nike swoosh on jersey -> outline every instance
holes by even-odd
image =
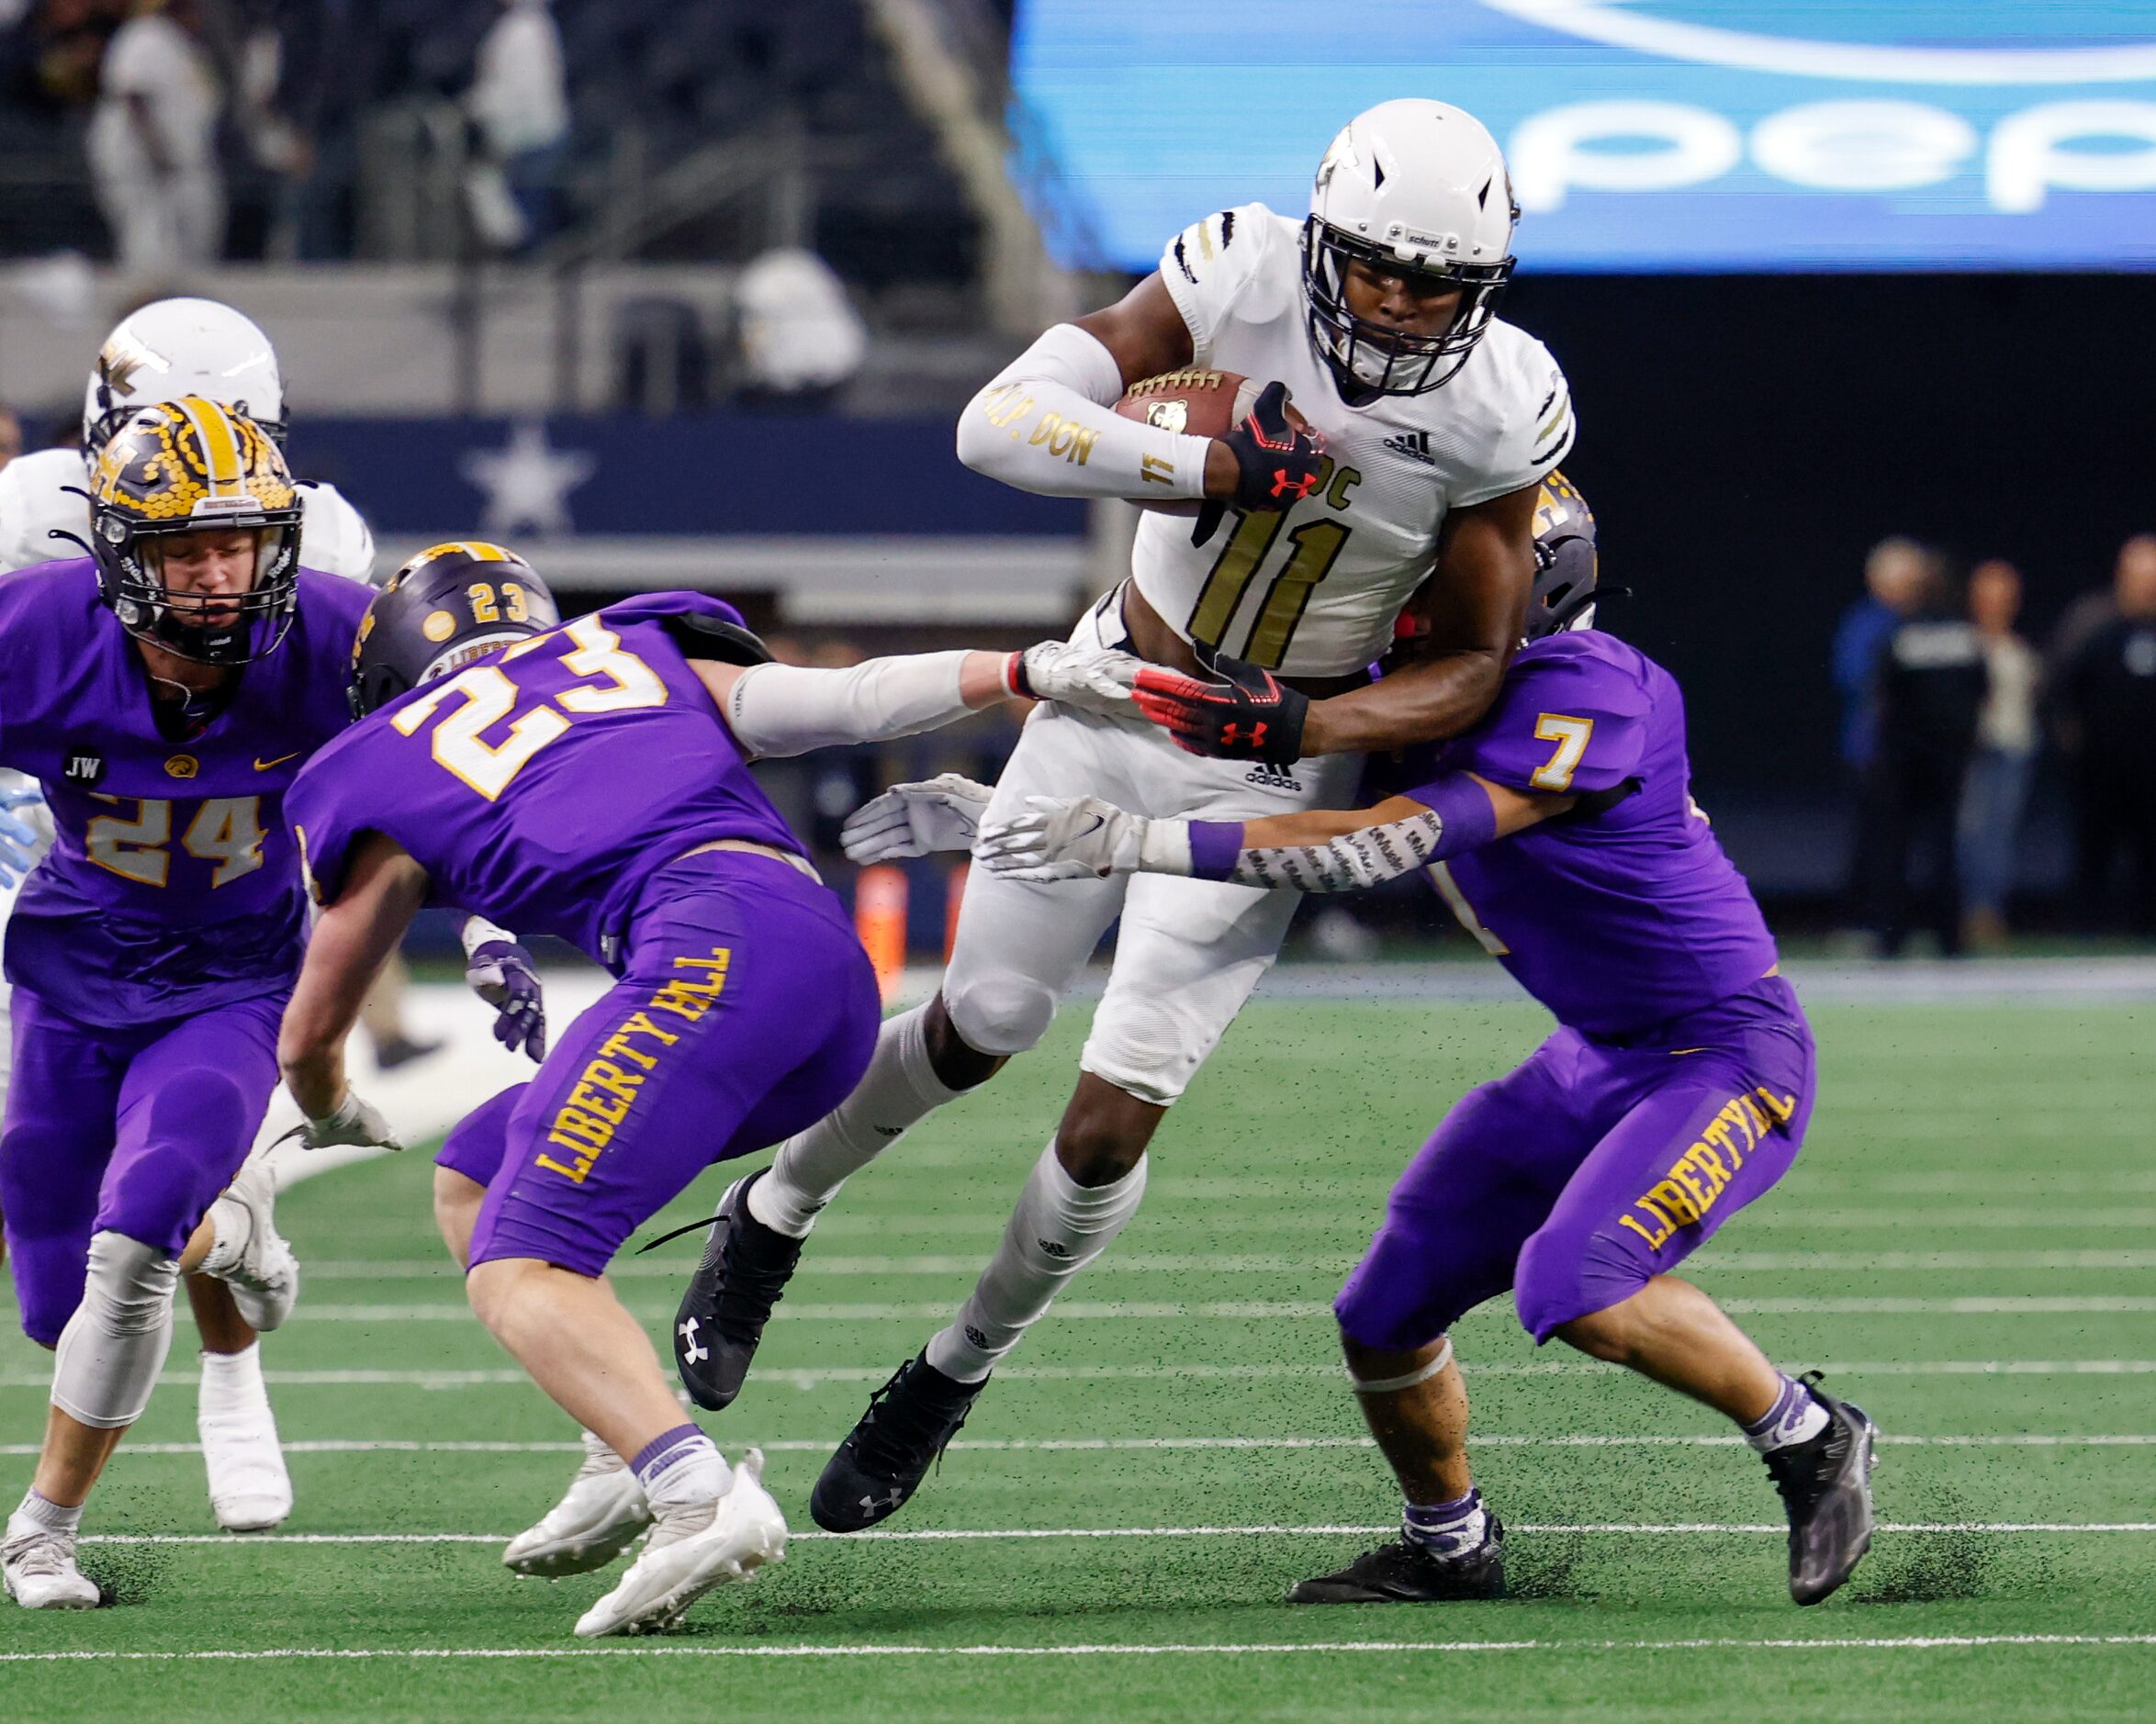
[[[258,771],[265,771],[292,759],[297,758],[301,751],[295,751],[290,754],[267,760],[256,757],[253,767]]]

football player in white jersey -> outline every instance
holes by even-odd
[[[141,408],[197,394],[248,414],[281,442],[286,422],[279,360],[264,331],[234,308],[205,298],[177,297],[150,303],[120,321],[102,347],[85,392],[81,444],[19,456],[0,468],[0,573],[81,554],[90,527],[89,473],[96,453]],[[292,1509],[292,1489],[262,1375],[258,1339],[224,1280],[198,1271],[185,1280],[203,1344],[198,1420],[214,1514],[227,1530],[261,1530],[279,1524]],[[373,579],[373,536],[356,509],[331,486],[301,486],[305,566],[365,583]],[[36,785],[17,773],[0,774],[0,928],[12,907],[24,867],[43,843],[24,845],[8,826],[18,820],[39,827],[42,812]],[[274,1232],[274,1184],[264,1170],[250,1168],[221,1203],[244,1206],[254,1245],[241,1271],[296,1277],[289,1250]],[[491,938],[498,965],[513,936],[477,922],[466,929],[467,951]],[[0,980],[0,1103],[6,1093],[8,987]],[[515,979],[538,1012],[536,974]],[[377,1058],[387,1038],[376,1032]]]
[[[1131,579],[1091,610],[1072,639],[1121,647],[1230,697],[1245,691],[1207,673],[1216,653],[1239,656],[1261,697],[1292,696],[1304,741],[1282,752],[1279,719],[1216,724],[1210,741],[1246,758],[1203,759],[1140,723],[1043,709],[1034,712],[996,789],[990,815],[1007,820],[1031,794],[1118,790],[1143,812],[1240,819],[1319,808],[1356,785],[1360,754],[1404,719],[1428,739],[1463,731],[1490,707],[1521,631],[1533,577],[1533,516],[1538,486],[1573,442],[1565,378],[1540,342],[1493,316],[1510,269],[1515,211],[1500,151],[1480,123],[1454,106],[1420,100],[1389,102],[1351,121],[1322,159],[1306,223],[1250,205],[1209,217],[1172,240],[1158,269],[1116,306],[1050,330],[974,398],[958,427],[959,454],[974,469],[1041,494],[1202,500],[1199,524],[1150,511],[1138,528]],[[1296,904],[1287,893],[1145,876],[1032,887],[974,872],[938,998],[886,1024],[870,1070],[848,1102],[727,1194],[680,1315],[694,1341],[676,1360],[690,1393],[708,1407],[731,1400],[812,1221],[846,1178],[921,1118],[1038,1041],[1105,930],[1120,917],[1115,959],[1067,1111],[1027,1181],[999,1250],[954,1321],[898,1371],[826,1468],[811,1503],[820,1526],[847,1532],[880,1522],[906,1500],[1003,1358],[1070,1279],[1106,1248],[1140,1203],[1148,1140],[1273,960]],[[1229,434],[1210,441],[1117,416],[1111,408],[1132,383],[1193,364],[1285,387],[1308,431],[1289,420],[1275,386]],[[891,792],[856,816],[854,837],[916,855],[971,811],[930,794]],[[1403,609],[1416,596],[1431,645],[1413,668],[1365,688]]]

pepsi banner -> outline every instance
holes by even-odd
[[[1447,100],[1476,113],[1504,145],[1522,217],[1516,248],[1522,271],[2121,270],[2156,267],[2156,0],[1342,0],[1319,7],[1280,0],[1021,0],[1012,48],[1023,174],[1064,262],[1144,271],[1156,264],[1163,240],[1207,210],[1256,200],[1299,218],[1319,157],[1343,121],[1379,101],[1409,95]]]

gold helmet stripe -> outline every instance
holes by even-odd
[[[488,562],[514,560],[509,553],[498,545],[483,542],[459,542],[459,548],[472,560]]]
[[[193,428],[202,453],[209,496],[216,499],[246,496],[245,467],[238,429],[226,408],[199,397],[187,397],[175,405]]]

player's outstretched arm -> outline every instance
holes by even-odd
[[[286,1082],[305,1119],[298,1133],[309,1149],[337,1143],[372,1143],[401,1147],[378,1113],[350,1091],[342,1051],[365,998],[425,898],[428,878],[417,863],[391,839],[374,834],[357,848],[338,897],[317,920],[298,983],[280,1026],[277,1059]]]
[[[1013,697],[1051,700],[1099,712],[1127,711],[1140,662],[1124,653],[1048,641],[1017,653],[959,651],[875,658],[840,670],[766,664],[743,667],[709,660],[691,662],[739,744],[753,757],[792,756],[820,747],[892,740],[938,727]]]
[[[1415,792],[1361,810],[1301,812],[1244,823],[1147,819],[1095,798],[1028,798],[1028,812],[982,827],[973,854],[988,870],[1023,880],[1044,881],[1143,871],[1308,891],[1362,890],[1525,829],[1572,806],[1572,797],[1524,794],[1469,773],[1456,771]]]

